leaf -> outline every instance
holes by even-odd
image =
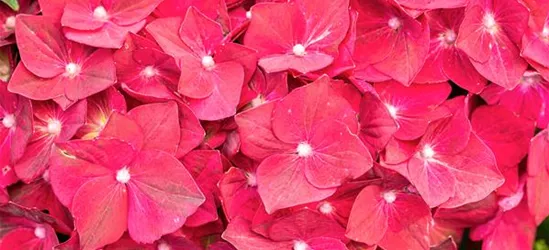
[[[19,11],[20,6],[19,5],[18,0],[2,0],[2,2],[9,6],[9,7],[15,11]]]

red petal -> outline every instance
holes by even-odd
[[[195,56],[201,57],[209,55],[211,56],[216,46],[220,44],[223,39],[223,33],[220,25],[207,17],[194,7],[190,7],[187,11],[178,33],[182,42],[190,48]]]
[[[312,83],[294,90],[287,96],[277,103],[275,110],[273,112],[273,121],[272,126],[274,134],[283,141],[289,143],[299,143],[305,141],[311,137],[307,133],[315,126],[326,120],[334,120],[342,123],[349,128],[352,133],[356,132],[358,125],[356,117],[356,113],[350,104],[343,98],[335,93],[331,86],[329,77],[324,76]]]
[[[258,191],[268,213],[272,213],[276,210],[293,206],[321,200],[333,194],[337,190],[333,188],[320,189],[315,187],[305,178],[304,169],[305,160],[297,159],[299,156],[276,154],[263,160],[257,170],[257,175]]]
[[[131,237],[138,242],[145,243],[151,243],[159,238],[163,235],[175,231],[183,225],[187,217],[194,213],[197,209],[205,200],[204,196],[200,191],[192,177],[182,164],[174,157],[164,152],[155,150],[148,150],[140,153],[129,167],[131,178],[128,184],[129,205],[128,216],[128,230]]]
[[[246,249],[269,250],[289,249],[293,247],[293,242],[274,242],[259,235],[251,231],[249,222],[241,218],[238,217],[232,221],[231,221],[224,232],[222,238],[226,240],[239,249]]]
[[[71,210],[75,219],[75,226],[79,233],[80,241],[80,245],[82,249],[91,250],[96,249],[117,241],[121,237],[128,226],[128,216],[126,211],[128,210],[128,199],[126,186],[115,181],[114,175],[96,178],[88,181],[80,187],[74,198]]]
[[[357,136],[353,134],[340,123],[325,121],[312,128],[309,132],[310,139],[309,142],[312,148],[313,153],[310,159],[304,158],[300,160],[304,162],[304,171],[308,181],[317,188],[330,188],[339,186],[349,179],[354,179],[362,175],[372,167],[373,161],[369,152]]]
[[[282,142],[273,134],[271,122],[273,108],[274,110],[275,103],[267,103],[265,104],[250,110],[240,113],[235,116],[235,120],[238,125],[238,130],[242,144],[241,147],[242,152],[253,159],[257,160],[261,160],[275,153],[293,150],[293,146]]]
[[[528,152],[528,147],[530,140],[534,133],[534,123],[526,119],[520,118],[516,116],[506,109],[500,106],[483,106],[476,109],[473,113],[471,118],[471,122],[474,130],[477,134],[493,152],[495,156],[500,169],[517,165]]]
[[[71,100],[80,100],[104,90],[113,85],[116,81],[116,70],[111,50],[98,49],[83,61],[82,68],[82,72],[72,81],[67,80],[65,87],[65,96]]]
[[[16,38],[18,42],[18,46],[21,51],[21,57],[24,64],[30,71],[39,76],[45,78],[50,78],[58,75],[64,72],[68,57],[68,53],[65,47],[66,41],[61,32],[61,27],[49,18],[39,16],[19,15],[16,20]]]
[[[179,144],[180,132],[178,112],[178,108],[175,102],[168,102],[166,103],[161,103],[142,105],[133,109],[128,113],[128,117],[132,119],[141,127],[144,136],[143,138],[144,144],[142,149],[155,149],[164,151],[174,155]]]

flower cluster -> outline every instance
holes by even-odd
[[[58,249],[289,250],[455,250],[465,242],[478,241],[483,250],[532,249],[537,227],[549,214],[549,130],[549,4],[542,0],[22,0],[3,0],[0,6],[0,142],[0,249]]]

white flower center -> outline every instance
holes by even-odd
[[[494,34],[497,32],[498,28],[494,15],[491,13],[486,13],[483,18],[483,23],[485,27],[485,28],[490,34]]]
[[[106,10],[103,6],[99,6],[95,8],[93,12],[93,17],[96,19],[103,21],[107,21],[108,19],[108,14]]]
[[[396,200],[396,196],[395,192],[391,191],[389,191],[384,193],[383,194],[383,199],[388,203],[392,203]]]
[[[73,78],[78,75],[80,74],[81,68],[78,64],[72,63],[68,63],[65,68],[65,73],[69,78]]]
[[[42,177],[44,180],[44,181],[48,182],[50,181],[49,170],[45,170],[45,171],[42,176]]]
[[[521,83],[523,87],[528,88],[534,86],[535,86],[541,82],[541,77],[539,73],[534,71],[526,71],[523,75],[521,79]]]
[[[247,11],[246,14],[245,13],[247,19],[251,19],[252,15],[251,11]]]
[[[447,30],[444,34],[444,40],[446,43],[446,44],[450,45],[454,44],[457,37],[456,33],[452,30]]]
[[[549,39],[549,27],[547,27],[545,26],[542,31],[541,34],[542,37],[547,39],[548,37]]]
[[[141,71],[141,75],[147,78],[149,78],[153,77],[158,74],[158,71],[153,67],[155,66],[147,66]]]
[[[7,17],[5,21],[4,26],[6,30],[12,30],[14,29],[16,24],[16,20],[15,16],[11,16]]]
[[[164,242],[160,243],[157,246],[157,250],[170,250],[172,249],[171,246]]]
[[[262,95],[260,94],[255,98],[254,98],[250,103],[252,107],[256,107],[261,105],[266,102],[265,101]]]
[[[312,147],[307,143],[305,142],[301,142],[303,143],[299,143],[296,150],[298,154],[298,156],[303,157],[308,157],[312,155],[313,151]]]
[[[292,49],[293,54],[297,56],[302,57],[306,55],[305,47],[301,44],[296,44]]]
[[[389,112],[390,116],[394,119],[396,119],[398,110],[397,109],[395,106],[389,104],[385,104],[386,107]]]
[[[4,127],[8,128],[12,128],[15,124],[16,123],[15,116],[12,114],[6,114],[2,120],[2,123]]]
[[[116,176],[116,180],[121,183],[125,184],[126,183],[130,180],[131,176],[130,177],[129,169],[126,167],[123,168],[117,171]]]
[[[328,202],[323,202],[318,208],[319,211],[323,214],[331,214],[333,211],[334,210],[332,205]]]
[[[58,120],[50,120],[47,125],[47,132],[53,135],[56,135],[60,134],[62,127],[62,125],[60,121]]]
[[[45,228],[41,226],[37,226],[34,231],[34,235],[38,238],[40,239],[44,239],[46,236],[46,232]]]
[[[294,242],[293,250],[306,250],[310,249],[307,243],[303,241],[299,240]]]
[[[399,29],[402,25],[402,24],[399,18],[397,17],[393,17],[391,18],[390,18],[388,22],[388,26],[392,29],[395,30]]]
[[[421,153],[421,154],[424,159],[432,159],[435,154],[435,153],[432,147],[428,145],[425,145]]]
[[[9,173],[7,172],[10,172],[12,168],[8,165],[7,165],[3,167],[1,171],[3,176],[5,176]]]
[[[204,56],[201,61],[203,67],[209,70],[213,68],[215,66],[215,62],[213,58],[214,57],[207,55],[209,56]]]
[[[246,174],[247,182],[248,186],[254,187],[257,186],[257,179],[255,174],[250,172],[247,172]]]

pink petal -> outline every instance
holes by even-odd
[[[62,81],[63,76],[62,75],[52,78],[41,78],[35,75],[26,68],[22,62],[15,69],[8,85],[8,88],[10,92],[16,93],[33,100],[48,100],[54,98],[63,97],[65,93],[64,90],[64,81]]]
[[[174,157],[164,152],[156,150],[147,150],[140,153],[129,167],[131,179],[128,183],[129,206],[128,215],[128,230],[130,235],[135,241],[143,243],[151,243],[159,238],[163,235],[175,231],[183,225],[187,217],[194,213],[197,209],[205,200],[204,196],[200,191],[192,177],[182,164]]]
[[[478,201],[482,199],[495,189],[503,184],[504,179],[497,167],[493,154],[487,146],[473,133],[470,138],[468,145],[463,151],[456,155],[450,156],[445,156],[440,161],[447,162],[456,179],[456,195],[442,206],[448,208],[455,207],[472,202]]]
[[[178,159],[199,145],[203,140],[205,136],[205,132],[203,127],[201,126],[200,122],[188,106],[182,103],[178,103],[179,113],[179,119],[181,135],[176,156]]]
[[[101,28],[94,30],[83,30],[75,29],[68,27],[64,27],[63,30],[66,38],[73,41],[95,47],[104,48],[121,48],[125,40],[128,33],[136,33],[142,29],[146,24],[145,19],[141,21],[133,24],[127,25],[120,25],[113,23],[109,22],[104,24]]]
[[[268,232],[270,240],[279,241],[305,240],[319,237],[325,237],[334,239],[345,240],[344,232],[344,228],[335,221],[315,211],[307,209],[303,209],[275,221],[270,227]]]
[[[289,155],[275,154],[263,160],[257,170],[257,175],[258,191],[268,213],[271,213],[279,209],[321,200],[333,194],[337,190],[334,188],[319,189],[315,187],[305,178],[304,169],[305,162],[299,159],[295,156]]]
[[[146,29],[160,46],[164,52],[176,58],[179,58],[183,56],[191,54],[191,49],[183,42],[179,36],[179,31],[181,24],[184,20],[180,17],[173,17],[171,18],[163,18],[157,19],[151,22],[147,25]]]
[[[362,175],[371,168],[373,160],[368,150],[357,136],[353,134],[341,123],[325,121],[312,128],[309,132],[310,144],[312,146],[313,154],[310,159],[304,158],[304,170],[308,181],[317,188],[331,188],[339,186],[349,179],[354,179]]]
[[[311,247],[311,249],[318,250],[346,250],[347,248],[343,242],[339,240],[331,238],[325,237],[319,237],[308,240],[306,243]]]
[[[152,13],[157,6],[163,1],[161,0],[123,0],[119,1],[114,1],[108,12],[111,21],[119,25],[129,25],[134,24],[143,20]]]
[[[408,167],[408,177],[411,183],[413,183],[427,204],[431,207],[435,207],[449,200],[455,193],[456,180],[451,171],[444,164],[440,164],[436,162],[422,161],[415,157],[409,160]]]
[[[393,135],[398,129],[396,122],[391,116],[385,105],[381,101],[378,97],[371,93],[364,93],[364,94],[361,100],[359,117],[360,129],[359,137],[363,142],[371,147],[376,151],[381,151],[387,144]]]
[[[45,78],[50,78],[59,75],[65,71],[65,64],[68,57],[68,53],[65,47],[66,41],[60,31],[61,27],[49,18],[39,16],[21,15],[16,19],[16,38],[18,42],[18,46],[22,52],[21,57],[24,64],[30,71],[39,76]]]
[[[388,227],[388,218],[384,211],[384,203],[380,200],[381,196],[381,191],[379,187],[380,186],[372,185],[363,189],[358,195],[353,206],[347,227],[346,236],[351,239],[365,243],[370,245],[378,243],[384,236]]]
[[[312,51],[301,57],[290,54],[273,54],[262,58],[258,61],[258,65],[262,67],[267,73],[271,73],[283,71],[290,69],[295,70],[301,73],[307,73],[318,70],[324,68],[333,62],[334,58],[332,56],[322,53]]]
[[[291,144],[287,144],[279,140],[273,133],[271,124],[272,114],[275,104],[276,103],[268,103],[241,113],[235,116],[235,121],[238,125],[238,130],[241,141],[241,148],[242,152],[253,159],[260,160],[264,159],[273,154],[279,152],[289,151],[294,149]]]
[[[189,106],[200,120],[217,120],[232,116],[236,113],[236,108],[238,104],[243,83],[244,75],[243,67],[239,64],[234,62],[224,62],[224,63],[216,65],[214,69],[210,72],[214,86],[214,88],[211,95],[202,99],[187,99]],[[217,107],[216,109],[212,109],[211,107]]]
[[[99,19],[94,17],[94,10],[97,6],[97,4],[101,5],[100,1],[78,1],[74,2],[68,2],[65,6],[61,20],[61,25],[63,26],[72,28],[80,30],[89,30],[89,31],[98,29],[105,25],[105,21]]]
[[[534,123],[526,119],[520,118],[516,116],[506,109],[500,106],[483,106],[476,109],[472,114],[471,121],[473,128],[476,133],[486,144],[493,151],[500,169],[516,165],[525,157],[528,152],[528,147],[530,140],[534,133]]]
[[[179,34],[181,41],[191,49],[195,56],[201,57],[209,55],[212,55],[215,47],[220,44],[223,39],[222,29],[220,25],[207,17],[194,7],[190,7],[187,12],[179,30]]]
[[[134,120],[141,128],[144,136],[143,138],[144,144],[142,149],[155,149],[164,151],[171,154],[175,154],[179,144],[180,132],[178,112],[178,108],[175,102],[167,102],[165,103],[159,103],[143,105],[137,107],[128,112],[128,117]]]
[[[94,52],[83,62],[81,74],[76,77],[73,81],[69,81],[65,86],[65,96],[71,100],[80,100],[104,90],[113,85],[116,81],[116,70],[111,51],[100,49]]]
[[[115,242],[121,237],[128,226],[128,218],[127,214],[128,206],[128,200],[126,186],[116,182],[114,176],[106,176],[90,180],[83,184],[76,194],[75,194],[71,210],[75,219],[75,226],[79,233],[81,249],[91,250],[99,248],[105,245]]]
[[[299,143],[310,138],[308,131],[311,131],[313,127],[325,120],[334,120],[343,123],[342,126],[347,126],[351,132],[357,131],[358,124],[356,118],[356,113],[350,104],[343,98],[337,95],[331,87],[330,79],[326,76],[320,78],[312,83],[294,90],[287,96],[277,103],[275,110],[273,112],[273,122],[272,126],[274,134],[281,140],[288,143]]]
[[[133,146],[135,150],[139,150],[143,147],[144,143],[144,135],[143,130],[136,121],[132,119],[128,116],[122,114],[118,112],[113,112],[99,135],[99,138],[115,138],[126,142]]]
[[[293,246],[293,242],[275,242],[265,238],[260,235],[253,232],[250,228],[250,222],[238,217],[230,222],[223,234],[222,238],[226,240],[231,244],[239,249],[247,249],[268,250],[289,249]]]
[[[194,150],[187,154],[182,161],[185,166],[189,166],[188,169],[194,178],[203,194],[205,195],[206,201],[200,206],[196,212],[187,219],[186,226],[193,227],[199,226],[217,220],[219,217],[217,212],[216,199],[215,197],[218,195],[217,185],[223,173],[223,166],[220,153],[218,151],[208,150]]]

